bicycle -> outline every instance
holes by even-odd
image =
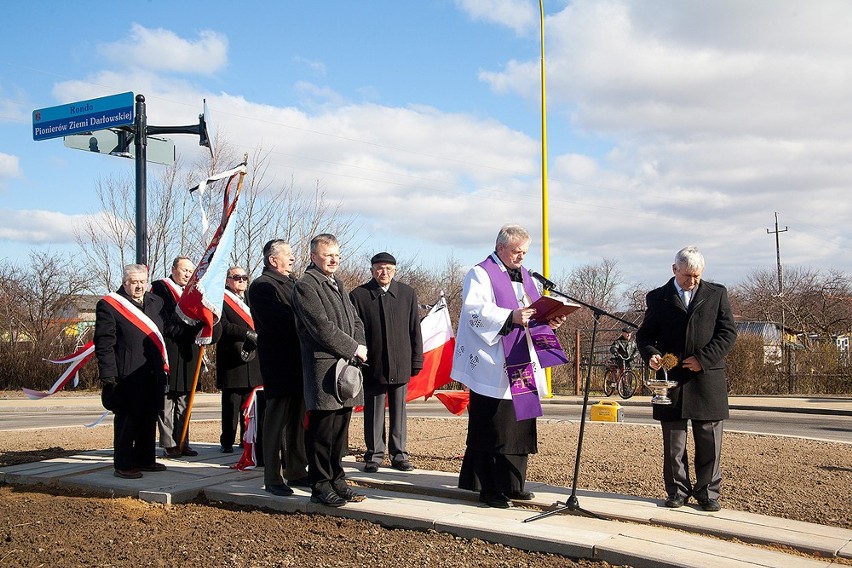
[[[639,385],[639,375],[637,371],[631,367],[630,360],[621,359],[620,363],[612,361],[607,364],[604,376],[604,392],[606,396],[611,396],[613,392],[617,392],[622,399],[629,399],[634,395]]]

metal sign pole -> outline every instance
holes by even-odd
[[[147,223],[146,170],[147,158],[146,154],[147,132],[147,126],[145,97],[139,93],[135,98],[135,131],[134,135],[135,153],[136,197],[136,263],[148,266],[147,235]]]

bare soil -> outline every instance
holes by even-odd
[[[319,515],[289,514],[216,505],[202,502],[165,507],[128,498],[109,498],[80,494],[59,494],[52,488],[0,485],[0,566],[169,566],[186,563],[207,566],[434,566],[438,567],[487,566],[570,566],[603,567],[609,564],[530,552],[439,533],[389,529],[374,524]],[[723,450],[723,507],[852,529],[852,446],[780,437],[726,433]],[[659,498],[664,498],[661,476],[661,437],[657,427],[587,422],[578,486],[584,489]],[[112,426],[6,432],[0,439],[0,466],[28,462],[111,446]],[[458,472],[464,450],[466,419],[410,419],[408,441],[413,463],[419,468]],[[571,487],[579,424],[542,420],[539,424],[539,453],[530,457],[529,480]],[[214,443],[218,440],[218,422],[193,423],[193,439]],[[357,457],[363,452],[362,421],[356,416],[351,425],[350,450]]]

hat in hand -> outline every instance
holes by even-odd
[[[390,253],[386,252],[380,252],[373,256],[371,260],[371,265],[378,264],[390,264],[395,265],[397,264],[396,260]]]
[[[363,376],[360,368],[351,364],[345,359],[340,358],[337,362],[335,368],[334,395],[336,400],[342,404],[346,401],[354,398],[360,393],[363,383]]]

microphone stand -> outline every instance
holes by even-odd
[[[557,501],[554,505],[554,509],[544,512],[521,521],[525,523],[548,517],[558,513],[579,511],[589,516],[602,520],[608,520],[601,516],[582,508],[579,503],[577,496],[577,489],[585,425],[585,420],[588,403],[594,349],[600,316],[605,315],[633,328],[639,328],[636,324],[618,317],[598,307],[572,297],[556,289],[554,284],[545,278],[538,278],[542,284],[544,290],[560,296],[590,309],[595,317],[589,350],[589,356],[584,388],[584,394],[573,476],[571,493],[565,503]]]

